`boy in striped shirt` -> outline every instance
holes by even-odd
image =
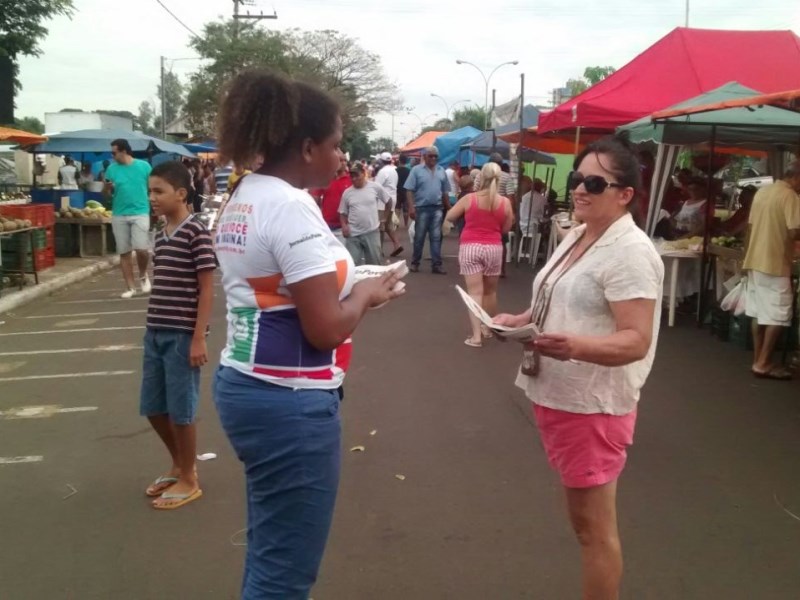
[[[165,510],[175,509],[202,497],[195,466],[196,444],[195,416],[199,397],[200,367],[208,362],[206,338],[213,302],[213,273],[216,263],[211,237],[205,227],[195,219],[188,201],[191,188],[191,175],[183,165],[177,162],[166,162],[154,167],[149,179],[150,202],[156,214],[166,219],[165,227],[156,236],[153,280],[147,315],[147,329],[144,341],[143,378],[139,411],[147,418],[171,454],[172,466],[167,473],[157,478],[146,490],[147,496],[154,497],[153,508]]]

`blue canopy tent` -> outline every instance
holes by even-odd
[[[461,146],[480,136],[483,132],[475,127],[467,126],[444,134],[436,138],[434,144],[439,151],[439,163],[443,165],[447,165],[458,158]]]
[[[134,156],[141,158],[145,158],[162,153],[173,154],[194,159],[196,155],[180,145],[149,136],[141,132],[110,129],[91,129],[48,135],[48,141],[39,144],[24,146],[23,149],[34,154],[47,154],[68,155],[78,158],[83,154],[93,154],[92,160],[110,157],[110,146],[112,141],[116,139],[126,139],[130,145]]]
[[[462,145],[459,160],[462,166],[481,166],[487,162],[491,152],[497,152],[507,161],[510,156],[510,144],[497,138],[494,147],[492,146],[493,138],[492,132],[483,132],[483,134],[469,143]],[[531,149],[523,149],[522,162],[527,163],[535,162],[539,164],[550,165],[556,165],[556,158],[551,154]]]
[[[217,152],[216,142],[212,140],[206,140],[197,142],[183,143],[182,146],[191,152],[196,153],[213,153]]]

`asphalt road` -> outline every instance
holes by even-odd
[[[494,342],[478,351],[464,346],[466,316],[452,287],[457,281],[455,260],[447,259],[450,276],[410,275],[405,298],[368,316],[356,335],[354,363],[346,385],[343,476],[332,535],[313,598],[317,600],[563,600],[579,596],[578,552],[565,518],[560,489],[544,458],[523,395],[513,387],[519,348]],[[174,513],[152,511],[142,491],[167,465],[161,445],[137,411],[145,299],[115,300],[119,278],[115,271],[1,318],[0,322],[0,479],[0,598],[4,600],[75,599],[237,599],[243,558],[244,496],[242,471],[221,430],[210,396],[211,367],[204,370],[198,452],[217,452],[218,459],[199,464],[204,498]],[[800,515],[800,399],[798,383],[759,382],[749,377],[747,353],[685,323],[662,334],[655,370],[643,395],[636,440],[620,490],[620,524],[626,557],[624,600],[787,600],[800,598],[800,521],[785,511]],[[501,288],[501,307],[520,311],[529,301],[530,272],[513,268]],[[224,298],[219,288],[210,346],[215,356],[222,347]],[[347,451],[362,444],[365,452]]]

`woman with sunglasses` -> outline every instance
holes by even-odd
[[[626,447],[632,444],[639,394],[653,363],[659,326],[664,266],[650,239],[636,225],[629,211],[642,182],[638,159],[626,140],[609,136],[589,145],[576,159],[569,181],[576,220],[584,223],[570,232],[534,281],[531,309],[521,315],[499,315],[494,321],[514,328],[534,321],[543,333],[526,349],[522,367],[516,382],[532,401],[540,437],[551,465],[558,471],[566,493],[568,515],[581,547],[584,599],[617,599],[623,564],[617,525],[616,504],[617,482],[626,461]]]

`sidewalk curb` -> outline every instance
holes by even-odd
[[[65,274],[50,281],[29,287],[7,297],[0,297],[0,315],[35,300],[49,295],[66,287],[91,277],[96,274],[110,270],[119,264],[119,256],[114,256]]]

